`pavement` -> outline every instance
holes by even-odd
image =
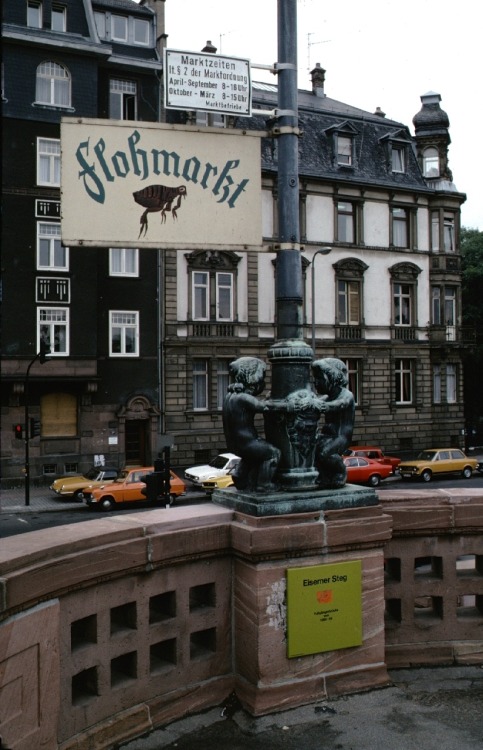
[[[121,745],[122,750],[226,750],[339,750],[483,750],[483,665],[451,666],[390,670],[391,684],[387,687],[317,702],[303,707],[282,711],[262,717],[252,717],[241,708],[235,698],[229,699],[226,704],[172,723],[145,736]],[[61,501],[45,486],[30,488],[30,504],[25,506],[25,486],[0,490],[0,513],[36,513],[70,509],[74,512],[86,508],[82,503]],[[189,492],[193,499],[201,493]]]
[[[262,717],[253,718],[233,703],[173,723],[146,736],[120,745],[123,750],[257,750],[481,750],[483,746],[483,666],[455,666],[430,668],[394,670],[390,672],[391,686],[363,693],[349,695]]]

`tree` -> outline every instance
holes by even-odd
[[[464,392],[466,425],[470,431],[475,430],[476,434],[469,433],[466,446],[483,445],[483,390],[481,384],[481,374],[483,368],[483,232],[476,229],[462,228],[461,233],[462,275],[462,311],[463,325],[475,329],[475,345],[467,353],[464,359]]]

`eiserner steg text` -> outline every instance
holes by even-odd
[[[112,183],[118,178],[122,179],[132,174],[144,181],[151,177],[160,175],[171,176],[196,184],[204,190],[210,190],[219,203],[226,203],[231,209],[247,186],[249,179],[245,178],[236,182],[232,175],[239,167],[240,159],[229,159],[222,165],[216,165],[200,159],[194,155],[184,158],[175,151],[168,151],[164,149],[152,149],[148,151],[137,147],[141,139],[140,133],[135,129],[128,138],[125,150],[118,150],[110,154],[104,138],[99,138],[92,147],[89,138],[79,144],[76,150],[76,158],[81,168],[78,174],[89,197],[98,203],[103,204],[106,196],[106,183]]]

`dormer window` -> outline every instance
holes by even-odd
[[[328,128],[323,132],[328,138],[328,143],[331,148],[334,167],[348,167],[353,169],[356,166],[355,161],[355,138],[358,131],[350,122],[344,121]]]
[[[153,43],[152,25],[150,21],[145,19],[133,16],[126,16],[107,12],[95,11],[94,15],[97,31],[100,39],[113,42],[138,46],[149,46]]]
[[[27,7],[27,26],[34,28],[42,28],[42,3],[37,0],[28,0]]]
[[[423,173],[424,177],[428,178],[432,178],[439,177],[440,173],[439,153],[437,149],[433,147],[425,149],[422,154],[423,164]]]
[[[392,172],[403,173],[405,172],[405,148],[399,145],[392,145],[391,156]]]
[[[346,136],[338,135],[337,138],[337,163],[340,165],[351,166],[353,162],[352,157],[352,138]]]

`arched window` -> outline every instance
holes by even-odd
[[[44,61],[38,66],[36,76],[36,103],[61,107],[71,107],[71,80],[70,75],[67,69],[60,65],[51,61]]]
[[[423,173],[424,177],[432,178],[439,177],[440,173],[439,154],[438,150],[433,147],[429,147],[424,150],[422,155],[423,159]]]

